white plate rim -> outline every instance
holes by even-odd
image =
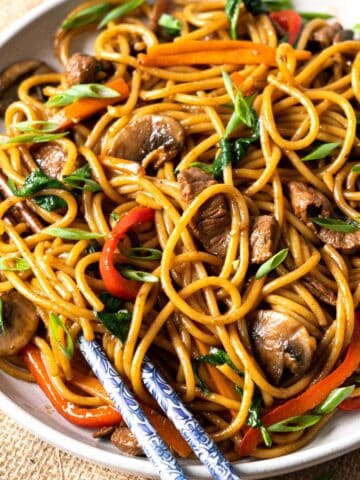
[[[80,441],[49,426],[29,413],[26,409],[20,406],[0,390],[0,410],[10,417],[16,422],[44,441],[62,450],[96,464],[122,471],[154,477],[159,477],[149,461],[143,458],[130,457],[116,453],[109,452],[90,445],[85,445]],[[261,479],[280,474],[285,474],[328,461],[357,449],[360,448],[360,427],[356,433],[356,429],[354,434],[326,444],[303,449],[285,456],[272,459],[246,462],[235,462],[234,466],[243,479]],[[66,0],[46,0],[45,2],[35,7],[0,33],[0,48],[24,28],[35,21],[40,17],[62,4]],[[184,471],[189,477],[196,479],[205,479],[210,478],[204,466],[193,464],[193,462],[181,461]]]

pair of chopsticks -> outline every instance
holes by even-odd
[[[96,341],[88,341],[81,335],[79,339],[79,346],[82,353],[91,368],[100,381],[129,428],[137,439],[149,460],[153,463],[161,479],[172,480],[187,480],[183,470],[166,445],[147,418],[136,399],[116,371]],[[143,361],[142,376],[144,384],[161,408],[176,427],[203,464],[207,467],[214,480],[240,480],[230,463],[226,460],[215,444],[198,422],[183,404],[177,394],[158,372],[148,359]]]

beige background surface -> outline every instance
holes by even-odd
[[[144,477],[137,477],[123,474],[97,466],[61,451],[41,441],[0,412],[0,480],[110,480],[144,480]],[[320,480],[322,473],[333,473],[332,480],[360,480],[360,450],[326,464],[294,474],[288,474],[273,480]],[[47,0],[0,0],[0,31],[12,21],[21,16],[27,11]],[[360,426],[354,426],[354,428],[360,428]]]

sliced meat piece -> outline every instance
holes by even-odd
[[[344,30],[340,23],[337,22],[326,26],[314,32],[311,37],[309,41],[316,43],[319,49],[323,49],[328,47],[333,44],[344,40],[345,39],[353,39],[353,32]],[[349,32],[352,32],[351,38]]]
[[[249,328],[255,351],[260,364],[268,374],[271,379],[275,384],[279,383],[285,370],[289,370],[295,377],[300,377],[306,373],[310,367],[312,362],[314,352],[316,348],[316,341],[300,323],[289,315],[269,310],[258,310],[250,320]]]
[[[287,184],[288,186],[290,194],[290,199],[292,207],[296,216],[306,224],[311,229],[315,232],[316,228],[310,218],[319,216],[324,217],[331,217],[333,210],[330,202],[325,195],[313,188],[301,182],[294,181]]]
[[[191,227],[196,237],[208,252],[221,257],[225,257],[230,235],[231,220],[227,202],[224,194],[218,194],[208,200],[201,206],[192,220]],[[205,189],[217,183],[211,174],[205,172],[201,169],[196,167],[192,167],[180,173],[177,178],[180,186],[180,190],[182,195],[187,202],[190,202]]]
[[[124,453],[131,456],[138,456],[143,454],[142,448],[140,446],[137,440],[130,430],[130,429],[125,426],[118,426],[112,434],[111,439],[112,443]]]
[[[254,218],[250,238],[250,251],[251,263],[256,264],[262,264],[274,254],[274,245],[277,226],[277,221],[273,215],[262,215]]]
[[[353,253],[360,248],[360,230],[353,233],[349,233],[337,232],[321,227],[317,235],[323,242],[332,245],[334,248],[342,251],[342,253],[349,254]]]
[[[335,292],[329,288],[320,281],[308,274],[303,280],[304,284],[313,295],[318,299],[323,302],[332,306],[336,305],[337,296]]]
[[[181,124],[175,119],[169,116],[161,115],[146,115],[135,119],[127,125],[115,136],[113,144],[107,153],[111,156],[138,162],[147,165],[152,162],[156,168],[173,159],[180,153],[184,146],[185,138],[185,133]]]
[[[62,175],[61,174],[67,159],[66,152],[62,149],[60,145],[53,143],[48,143],[35,147],[32,151],[34,160],[35,160],[41,170],[47,175],[53,178],[62,179]]]
[[[70,58],[66,66],[65,72],[66,76],[67,83],[71,86],[79,84],[88,83],[94,83],[96,76],[96,72],[98,63],[95,57],[86,54],[80,53],[74,53]]]
[[[314,231],[320,240],[331,245],[336,249],[340,250],[344,253],[349,254],[353,253],[360,248],[360,231],[349,233],[337,232],[324,228],[317,228],[309,217],[322,217],[326,218],[333,217],[333,210],[330,201],[322,193],[303,183],[299,182],[291,182],[288,184],[290,195],[290,199],[292,207],[296,216],[306,224],[310,229]]]
[[[108,426],[110,427],[101,427],[101,428],[92,434],[93,438],[104,438],[109,436],[113,434],[117,427],[113,426]]]
[[[20,350],[28,344],[37,330],[39,319],[34,304],[28,300],[16,291],[13,290],[0,296],[2,303],[2,309],[3,329],[0,327],[0,356],[9,356],[17,354]]]

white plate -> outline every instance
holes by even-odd
[[[108,442],[93,439],[90,431],[75,427],[66,421],[50,407],[48,401],[37,386],[18,381],[0,372],[0,406],[3,411],[42,439],[64,450],[90,461],[123,471],[146,475],[156,476],[154,469],[147,459],[124,457]],[[299,451],[283,457],[267,460],[238,462],[235,467],[243,479],[259,479],[304,468],[339,456],[360,447],[360,412],[351,414],[338,414],[321,432],[311,444]],[[34,57],[40,58],[56,66],[53,54],[53,35],[61,20],[69,9],[81,1],[46,0],[40,7],[36,8],[0,36],[0,70],[13,61]],[[359,0],[304,0],[298,0],[296,5],[303,11],[321,11],[335,13],[346,27],[351,27],[360,20],[360,4]],[[203,466],[194,461],[183,461],[183,467],[188,476],[198,479],[210,477]]]

